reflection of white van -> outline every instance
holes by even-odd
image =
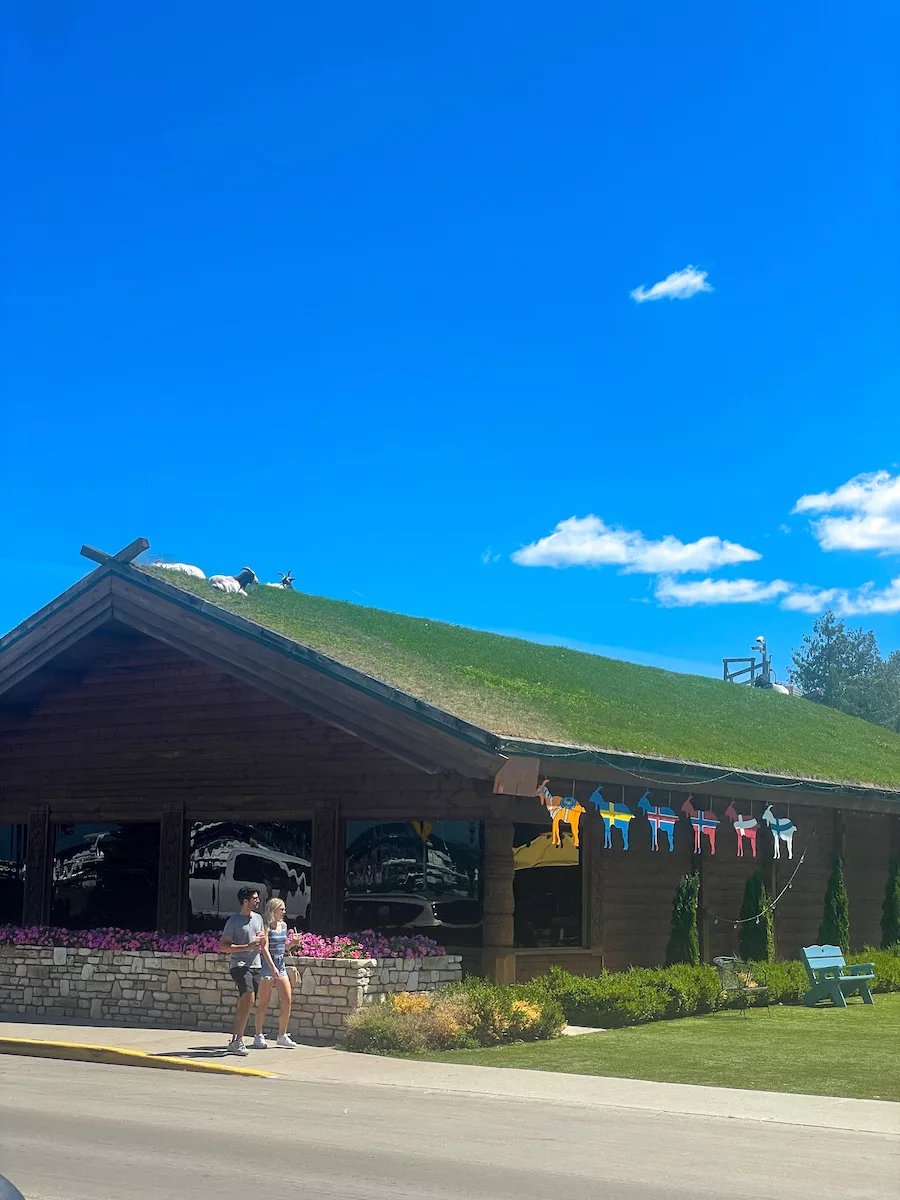
[[[267,899],[277,896],[285,901],[287,922],[306,927],[310,902],[310,883],[311,865],[308,860],[282,854],[256,845],[231,843],[225,851],[227,858],[213,853],[191,855],[190,901],[194,919],[209,917],[217,923],[236,912],[239,907],[237,895],[239,889],[246,886],[258,888],[263,906]]]

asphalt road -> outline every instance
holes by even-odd
[[[0,1171],[34,1200],[160,1200],[189,1195],[194,1200],[242,1200],[263,1195],[270,1200],[383,1200],[556,1200],[708,1200],[899,1199],[900,1142],[885,1135],[714,1117],[700,1118],[603,1106],[592,1107],[371,1085],[203,1075],[0,1056]]]

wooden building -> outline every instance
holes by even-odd
[[[705,958],[737,949],[736,921],[747,876],[761,868],[776,906],[777,952],[786,957],[816,938],[828,874],[837,855],[844,858],[854,944],[876,943],[890,854],[900,851],[900,737],[802,701],[707,680],[711,706],[689,717],[687,727],[716,724],[715,705],[750,705],[776,743],[779,720],[802,723],[810,746],[840,763],[841,737],[881,747],[875,778],[859,779],[832,766],[821,772],[754,769],[752,744],[741,762],[731,749],[718,762],[647,752],[642,742],[553,738],[527,706],[540,701],[541,654],[583,669],[586,656],[478,633],[477,655],[466,659],[464,630],[272,589],[259,589],[250,597],[223,597],[203,582],[132,563],[121,551],[69,590],[0,640],[0,922],[106,924],[177,931],[219,924],[242,880],[288,897],[288,915],[322,934],[363,927],[425,933],[469,955],[469,966],[502,980],[529,977],[556,962],[583,973],[663,961],[675,885],[691,869],[701,875],[701,941]],[[565,825],[561,848],[550,844],[550,816],[534,793],[545,778],[552,796],[573,797],[585,808],[578,849]],[[507,696],[486,656],[521,657],[521,671],[537,673],[507,714],[488,711],[491,695]],[[683,806],[688,795],[719,818],[715,855],[704,835],[699,856]],[[462,638],[437,705],[424,653]],[[792,857],[773,858],[774,839],[761,818],[767,805],[796,826]],[[618,827],[609,834],[591,798],[600,786],[604,803],[624,805],[632,815],[627,853]],[[658,850],[651,850],[651,826],[638,801],[677,813],[672,852],[661,830]],[[726,808],[757,820],[757,855],[746,841],[742,858]],[[660,681],[665,704],[679,704],[679,676],[628,666]],[[378,622],[406,622],[386,658]],[[300,613],[307,633],[287,635]]]

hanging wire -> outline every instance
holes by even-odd
[[[736,930],[740,925],[754,922],[758,923],[761,917],[774,912],[777,905],[787,891],[791,889],[793,881],[804,862],[808,847],[808,843],[803,851],[795,868],[787,883],[773,900],[768,903],[759,913],[747,918],[739,919],[721,917],[702,905],[698,904],[698,908],[708,916],[713,918],[716,925],[721,920],[733,925]]]

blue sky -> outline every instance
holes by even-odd
[[[876,632],[885,651],[900,646],[900,411],[897,401],[898,249],[896,15],[886,3],[628,5],[496,3],[478,6],[190,3],[146,6],[11,0],[3,9],[3,219],[0,630],[11,627],[90,569],[77,552],[83,541],[113,550],[144,534],[156,553],[220,573],[249,563],[263,580],[291,567],[303,590],[476,626],[555,639],[648,662],[717,674],[722,655],[744,653],[762,631],[780,667],[826,601]],[[661,298],[635,298],[675,274]]]

